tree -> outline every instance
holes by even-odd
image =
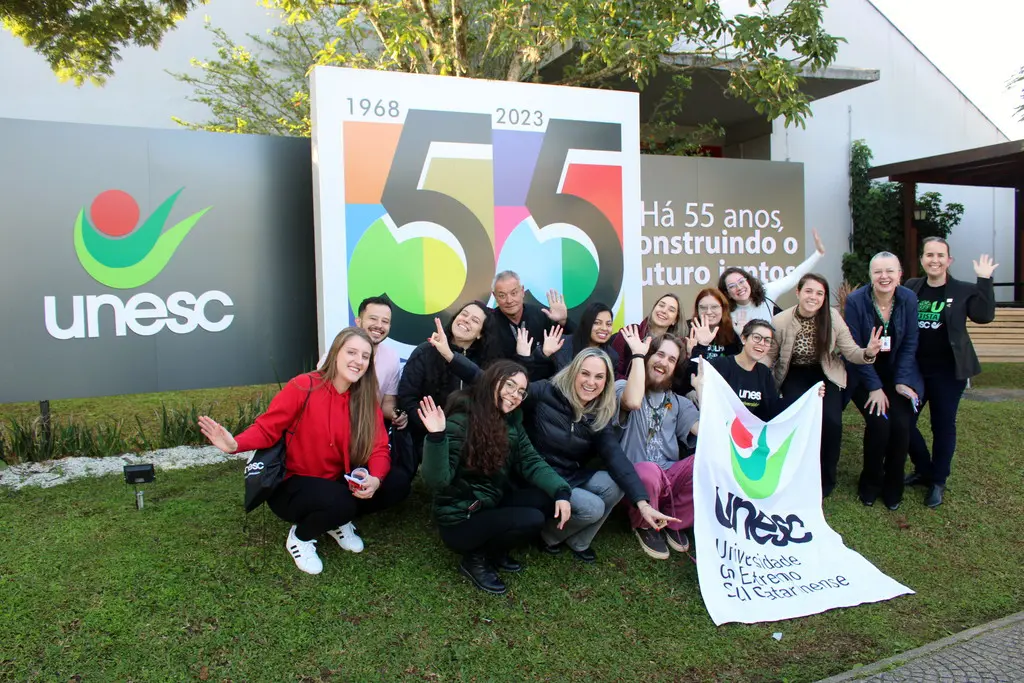
[[[207,0],[3,0],[0,4],[0,24],[46,58],[52,70],[62,79],[71,79],[79,86],[87,80],[100,84],[113,73],[113,63],[120,59],[120,49],[130,45],[157,47],[165,34],[192,9]]]
[[[306,77],[313,65],[330,65],[501,80],[541,82],[592,87],[645,87],[657,73],[671,74],[671,85],[657,101],[651,126],[661,126],[662,138],[675,135],[671,129],[694,69],[716,67],[727,69],[729,94],[749,102],[768,119],[783,117],[787,125],[803,125],[810,112],[809,99],[799,90],[803,72],[823,69],[834,61],[841,39],[827,33],[821,25],[825,0],[791,0],[780,10],[772,10],[766,0],[750,0],[755,13],[726,16],[714,0],[293,0],[264,0],[265,4],[281,11],[284,22],[267,37],[250,36],[252,50],[235,42],[221,30],[212,27],[218,56],[210,61],[192,60],[200,75],[175,74],[195,87],[194,100],[210,105],[212,118],[202,123],[179,122],[190,127],[219,131],[309,135],[309,107]]]
[[[1013,89],[1019,86],[1022,87],[1021,98],[1024,101],[1024,67],[1021,67],[1018,73],[1007,82],[1007,89]],[[1015,110],[1015,113],[1018,117],[1020,121],[1024,122],[1024,104],[1020,104]]]

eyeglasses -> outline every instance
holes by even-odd
[[[757,333],[752,333],[749,338],[756,345],[766,344],[771,345],[774,341],[772,337],[767,337]]]
[[[510,379],[505,381],[502,386],[502,393],[517,395],[521,400],[525,400],[528,394],[527,390],[520,387],[517,383]]]
[[[733,283],[727,285],[727,290],[732,291],[737,290],[741,285],[747,284],[747,280],[745,278],[738,280]]]
[[[702,305],[697,308],[698,312],[703,313],[722,312],[722,306],[718,304],[714,304],[712,305]]]
[[[508,292],[495,293],[495,297],[497,301],[504,302],[510,299],[518,297],[522,290],[518,287]]]

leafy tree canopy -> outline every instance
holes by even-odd
[[[78,86],[88,80],[98,84],[113,74],[113,63],[120,59],[120,49],[130,45],[157,47],[162,37],[191,10],[207,0],[3,0],[0,4],[0,24],[44,57],[60,79],[72,79]]]

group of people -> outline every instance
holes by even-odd
[[[858,491],[865,506],[879,498],[892,510],[901,503],[908,450],[916,467],[905,483],[928,485],[926,505],[940,505],[956,439],[955,415],[967,378],[981,370],[966,332],[966,319],[988,323],[994,316],[990,258],[975,263],[978,284],[960,282],[947,274],[951,258],[944,239],[926,239],[922,264],[927,275],[902,285],[899,259],[886,251],[872,258],[870,283],[848,295],[844,315],[831,306],[828,280],[809,271],[825,252],[815,232],[816,253],[780,281],[766,284],[740,268],[725,268],[717,286],[700,291],[687,320],[674,293],[660,297],[644,320],[613,333],[613,312],[604,302],[589,303],[574,325],[559,292],[548,291],[546,308],[526,301],[527,291],[514,271],[499,272],[492,285],[493,308],[483,301],[468,302],[412,352],[402,370],[395,351],[383,343],[390,330],[391,302],[378,296],[360,304],[354,325],[339,332],[316,370],[291,380],[250,428],[235,437],[207,416],[200,419],[201,430],[214,445],[228,453],[265,448],[287,437],[286,479],[267,500],[272,512],[292,524],[285,546],[300,570],[313,574],[323,571],[315,544],[325,533],[349,552],[364,549],[353,520],[403,501],[417,473],[434,494],[433,511],[443,543],[461,556],[458,570],[482,590],[499,594],[507,590],[500,573],[522,568],[509,551],[530,542],[549,555],[565,553],[587,564],[595,561],[594,537],[622,498],[642,551],[657,560],[688,551],[693,520],[693,454],[698,433],[704,362],[714,366],[753,414],[767,422],[815,385],[824,403],[821,448],[822,495],[835,488],[844,404],[851,399],[865,418],[864,463]],[[925,401],[931,404],[933,444],[930,452],[915,423]],[[795,287],[798,304],[781,312],[772,300]]]

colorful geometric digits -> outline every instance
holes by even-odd
[[[138,205],[130,195],[120,190],[108,190],[97,196],[90,207],[89,218],[82,209],[75,222],[74,243],[78,259],[88,274],[100,283],[113,288],[132,289],[148,282],[160,273],[185,237],[203,215],[212,207],[208,207],[184,219],[162,234],[161,233],[175,201],[182,190],[178,190],[164,201],[142,225],[136,228],[140,216]]]
[[[423,340],[433,327],[433,315],[471,299],[487,299],[493,275],[499,270],[515,270],[538,296],[552,287],[564,293],[571,314],[590,298],[615,304],[622,284],[622,170],[619,166],[570,163],[559,193],[566,156],[571,149],[618,151],[622,148],[620,125],[583,121],[549,120],[546,132],[493,130],[489,114],[409,110],[404,124],[343,122],[349,306],[353,312],[363,298],[386,293],[395,302],[391,337],[413,345]],[[490,152],[466,157],[428,156],[434,142],[470,143]],[[574,229],[585,234],[593,248],[571,237]],[[545,226],[563,227],[561,236],[549,237]],[[451,235],[438,240],[437,224]],[[451,246],[453,239],[461,246],[462,255]]]

